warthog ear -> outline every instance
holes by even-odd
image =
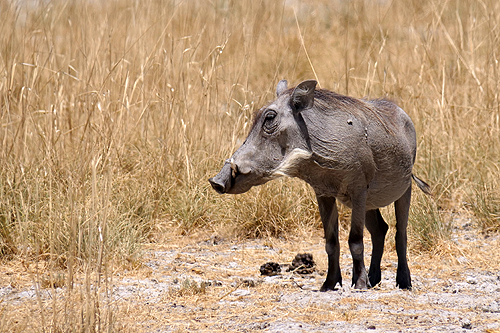
[[[276,94],[278,98],[287,88],[287,80],[280,80],[277,86]]]
[[[294,112],[300,112],[304,110],[312,107],[314,103],[314,96],[315,88],[318,82],[314,80],[306,80],[297,85],[293,91],[290,98],[290,106]]]

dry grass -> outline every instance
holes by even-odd
[[[293,83],[316,76],[322,87],[358,97],[388,97],[396,100],[416,123],[419,147],[415,172],[433,186],[433,200],[416,193],[412,210],[411,249],[416,253],[436,246],[449,235],[449,227],[455,214],[471,214],[477,227],[487,231],[500,229],[499,211],[500,109],[499,85],[500,3],[490,0],[470,3],[461,1],[316,1],[306,3],[267,1],[67,1],[0,1],[0,254],[3,260],[16,259],[41,268],[32,272],[34,283],[61,284],[60,271],[67,287],[74,284],[77,274],[83,274],[82,285],[106,287],[113,273],[113,264],[139,266],[142,243],[162,240],[166,231],[187,235],[201,229],[237,237],[286,236],[318,229],[319,223],[312,191],[300,181],[284,180],[267,184],[238,197],[220,196],[210,189],[207,179],[215,174],[225,158],[241,144],[249,128],[253,111],[273,96],[276,83],[284,77]],[[111,307],[104,309],[97,293],[87,288],[69,296],[80,298],[82,304],[65,303],[39,309],[41,329],[62,330],[72,327],[99,331],[116,326]],[[1,325],[10,325],[4,314]]]

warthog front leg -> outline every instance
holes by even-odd
[[[371,287],[365,267],[364,262],[364,254],[363,235],[365,223],[366,189],[352,198],[352,206],[351,227],[349,235],[349,246],[353,261],[353,268],[352,285],[357,289],[366,289]]]
[[[326,243],[325,247],[328,255],[328,271],[326,279],[320,290],[323,291],[334,290],[338,282],[341,287],[342,283],[341,273],[339,265],[340,250],[338,230],[338,214],[335,197],[327,197],[317,196],[318,205],[324,229]]]

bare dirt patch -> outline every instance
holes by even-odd
[[[445,242],[432,253],[418,254],[410,252],[410,264],[414,287],[412,291],[402,291],[395,287],[397,257],[388,240],[382,266],[382,281],[375,289],[360,291],[350,288],[352,262],[347,247],[346,233],[342,234],[342,250],[341,263],[344,286],[336,291],[323,293],[318,291],[325,277],[326,259],[323,240],[319,231],[315,234],[294,239],[225,240],[218,237],[173,237],[161,245],[149,246],[139,267],[132,269],[117,268],[109,278],[109,292],[101,296],[103,305],[112,310],[116,329],[123,331],[164,332],[193,331],[288,332],[293,331],[316,332],[421,332],[425,331],[460,332],[500,332],[500,279],[498,254],[500,247],[500,237],[496,234],[488,238],[466,225],[454,230],[452,240]],[[50,306],[52,300],[65,298],[65,288],[41,288],[23,274],[23,266],[11,264],[1,274],[0,298],[4,316],[14,312],[35,314],[41,301]],[[298,274],[284,270],[276,276],[261,276],[259,269],[265,262],[291,263],[296,253],[312,253],[317,268],[312,274]],[[37,327],[35,323],[26,323],[27,330]]]

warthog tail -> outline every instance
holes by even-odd
[[[430,186],[424,181],[420,179],[416,176],[413,174],[412,173],[412,177],[415,182],[420,189],[426,194],[428,195],[432,195]]]

